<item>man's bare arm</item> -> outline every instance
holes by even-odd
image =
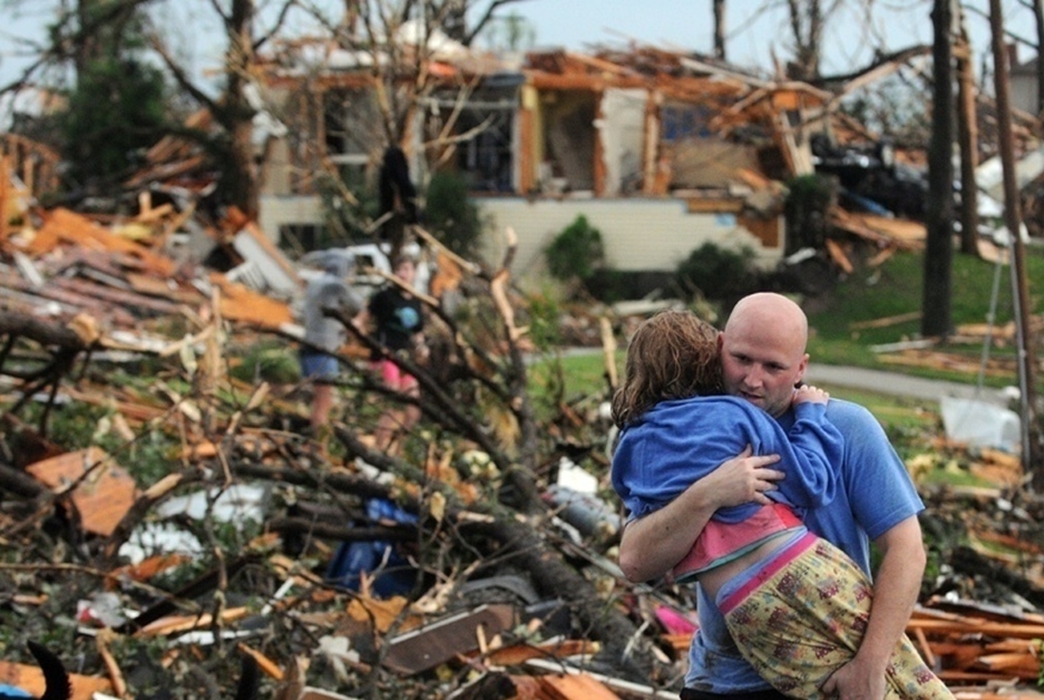
[[[867,630],[856,656],[847,664],[836,671],[822,688],[827,695],[836,692],[840,700],[879,700],[884,697],[886,685],[885,672],[890,655],[904,631],[917,601],[926,561],[920,526],[916,516],[910,516],[873,541],[882,554],[881,562],[875,577],[874,596]]]
[[[783,477],[783,473],[767,466],[779,460],[777,455],[752,456],[749,446],[744,452],[723,464],[705,477],[695,482],[668,505],[626,525],[621,536],[619,563],[622,571],[629,580],[635,582],[647,581],[664,575],[687,554],[717,508],[755,501],[766,505],[769,501],[763,492],[775,489],[777,481]]]

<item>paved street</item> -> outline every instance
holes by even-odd
[[[884,371],[842,366],[820,365],[811,362],[805,376],[809,384],[820,383],[861,389],[881,393],[927,400],[937,400],[944,396],[970,399],[974,398],[1001,406],[1008,406],[1008,402],[1001,390],[984,387],[978,395],[976,385],[914,377]],[[1017,380],[1013,376],[1011,384],[1015,385]]]

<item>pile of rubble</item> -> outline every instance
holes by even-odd
[[[524,312],[508,292],[506,269],[462,281],[473,322],[465,327],[433,307],[432,316],[449,330],[448,381],[428,384],[425,428],[397,458],[375,452],[369,437],[375,402],[390,401],[348,352],[341,415],[328,442],[304,434],[306,392],[300,385],[234,378],[241,351],[274,340],[293,353],[295,267],[234,213],[210,228],[171,208],[152,208],[145,199],[136,217],[107,221],[61,209],[32,212],[27,224],[0,241],[3,437],[0,461],[4,653],[0,681],[40,693],[42,677],[23,651],[25,641],[47,642],[73,672],[73,698],[231,696],[247,657],[261,672],[261,695],[290,699],[358,697],[553,698],[676,698],[694,622],[692,593],[676,586],[628,584],[613,561],[620,515],[606,488],[604,395],[575,400],[550,392],[538,418],[523,386]],[[979,455],[978,465],[991,465],[998,490],[927,494],[938,576],[908,629],[924,655],[963,698],[1028,697],[1039,673],[1044,601],[1039,502],[1018,502],[1019,466],[1000,455]],[[63,419],[86,422],[90,445],[70,445],[58,429]],[[222,273],[199,264],[200,249],[231,262]],[[414,367],[424,383],[432,372]]]

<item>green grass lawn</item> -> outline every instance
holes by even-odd
[[[880,328],[852,329],[854,324],[919,312],[922,306],[924,257],[922,252],[899,252],[877,268],[859,270],[838,283],[832,291],[820,297],[801,300],[809,316],[810,330],[809,352],[815,363],[847,365],[889,370],[894,372],[974,383],[978,377],[975,373],[918,368],[886,363],[871,347],[919,338],[920,320],[910,320]],[[954,255],[952,276],[952,320],[955,327],[967,324],[984,324],[988,321],[996,267],[993,263],[962,255]],[[595,351],[588,355],[565,356],[562,360],[562,377],[567,397],[605,389],[602,355]],[[1001,327],[1015,318],[1009,267],[1001,267],[994,323]],[[1026,258],[1033,313],[1044,313],[1044,294],[1034,293],[1033,280],[1044,280],[1044,250],[1030,248]],[[979,342],[970,344],[941,343],[936,349],[963,355],[977,363],[983,351]],[[1014,349],[1010,347],[991,347],[990,357],[1013,357]],[[998,386],[1015,384],[1018,377],[1014,377],[987,378],[987,383]],[[548,370],[535,366],[532,373],[543,383],[548,381]],[[617,358],[617,369],[622,372],[625,349],[620,349]],[[848,398],[851,390],[834,387],[837,396]]]
[[[809,353],[817,363],[850,365],[889,370],[899,373],[973,383],[977,380],[976,372],[958,372],[887,364],[870,347],[919,338],[920,321],[916,319],[879,328],[854,329],[852,325],[921,311],[924,257],[922,252],[905,252],[896,254],[878,268],[859,270],[838,283],[832,291],[815,299],[802,299],[810,320]],[[938,403],[904,398],[834,386],[824,386],[833,396],[857,402],[867,407],[881,422],[900,455],[907,458],[930,449],[930,438],[942,431]],[[955,328],[965,324],[983,324],[988,321],[997,268],[993,263],[955,254],[952,273],[952,320]],[[606,391],[601,352],[564,357],[558,378],[564,385],[563,396],[573,397]],[[1006,265],[1000,269],[995,322],[999,327],[1012,321],[1015,315],[1010,270]],[[1044,295],[1034,289],[1035,280],[1044,281],[1044,251],[1029,248],[1026,259],[1033,314],[1044,312]],[[977,363],[982,353],[982,342],[962,345],[949,342],[933,349],[963,355]],[[996,387],[1017,383],[1017,376],[986,378],[986,383]],[[530,377],[542,384],[548,381],[548,370],[534,367]],[[1013,348],[990,348],[990,357],[1013,357]],[[622,373],[624,349],[617,355],[617,367]]]
[[[804,300],[810,323],[809,352],[817,363],[840,364],[892,370],[916,375],[974,382],[974,373],[918,368],[905,368],[886,363],[872,350],[872,346],[911,340],[920,337],[920,319],[914,319],[879,328],[853,329],[855,324],[920,312],[922,307],[924,254],[920,252],[903,252],[895,255],[878,268],[859,270],[837,284],[835,289],[822,297]],[[951,318],[955,328],[965,324],[984,324],[988,322],[997,268],[993,263],[958,254],[953,257]],[[1010,267],[1002,266],[1000,273],[994,321],[998,327],[1014,320],[1014,303]],[[1044,298],[1038,289],[1034,294],[1033,280],[1044,280],[1044,253],[1039,249],[1028,249],[1026,259],[1032,313],[1040,313],[1044,308]],[[935,349],[963,356],[975,364],[982,356],[982,343],[960,344],[950,342],[939,345]],[[1014,358],[1014,347],[991,347],[989,356],[997,358]],[[994,386],[1012,385],[1014,377],[987,378],[987,383]]]

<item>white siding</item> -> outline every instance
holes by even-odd
[[[545,272],[544,250],[556,236],[582,214],[601,232],[609,266],[624,271],[671,271],[695,249],[708,241],[723,247],[749,247],[755,251],[757,264],[764,266],[774,265],[781,258],[783,248],[766,248],[730,214],[688,213],[684,200],[670,198],[554,199],[529,200],[522,197],[484,197],[476,199],[483,216],[490,224],[482,256],[493,265],[501,262],[504,252],[504,227],[511,226],[519,239],[518,249],[512,265],[513,276],[518,280],[539,279]],[[262,197],[260,226],[273,240],[277,240],[280,224],[322,223],[321,209],[318,197]]]
[[[271,240],[278,242],[280,226],[285,225],[294,225],[321,224],[323,220],[322,204],[318,196],[262,196],[260,201],[258,223],[261,228]]]
[[[503,229],[511,225],[518,238],[518,249],[512,267],[516,279],[541,275],[545,269],[544,251],[553,239],[581,214],[601,232],[608,264],[621,271],[671,271],[695,249],[709,241],[723,247],[751,247],[755,252],[758,264],[765,266],[775,264],[782,255],[782,248],[763,248],[759,240],[739,224],[732,214],[688,213],[685,201],[675,199],[643,199],[639,198],[599,199],[529,200],[517,197],[503,198],[482,198],[477,200],[483,213],[493,226],[485,256],[492,263],[500,262],[504,249]]]
[[[1027,73],[1023,72],[1018,74],[1012,74],[1010,78],[1010,97],[1012,107],[1033,116],[1037,113],[1037,97],[1038,85],[1035,73]]]

